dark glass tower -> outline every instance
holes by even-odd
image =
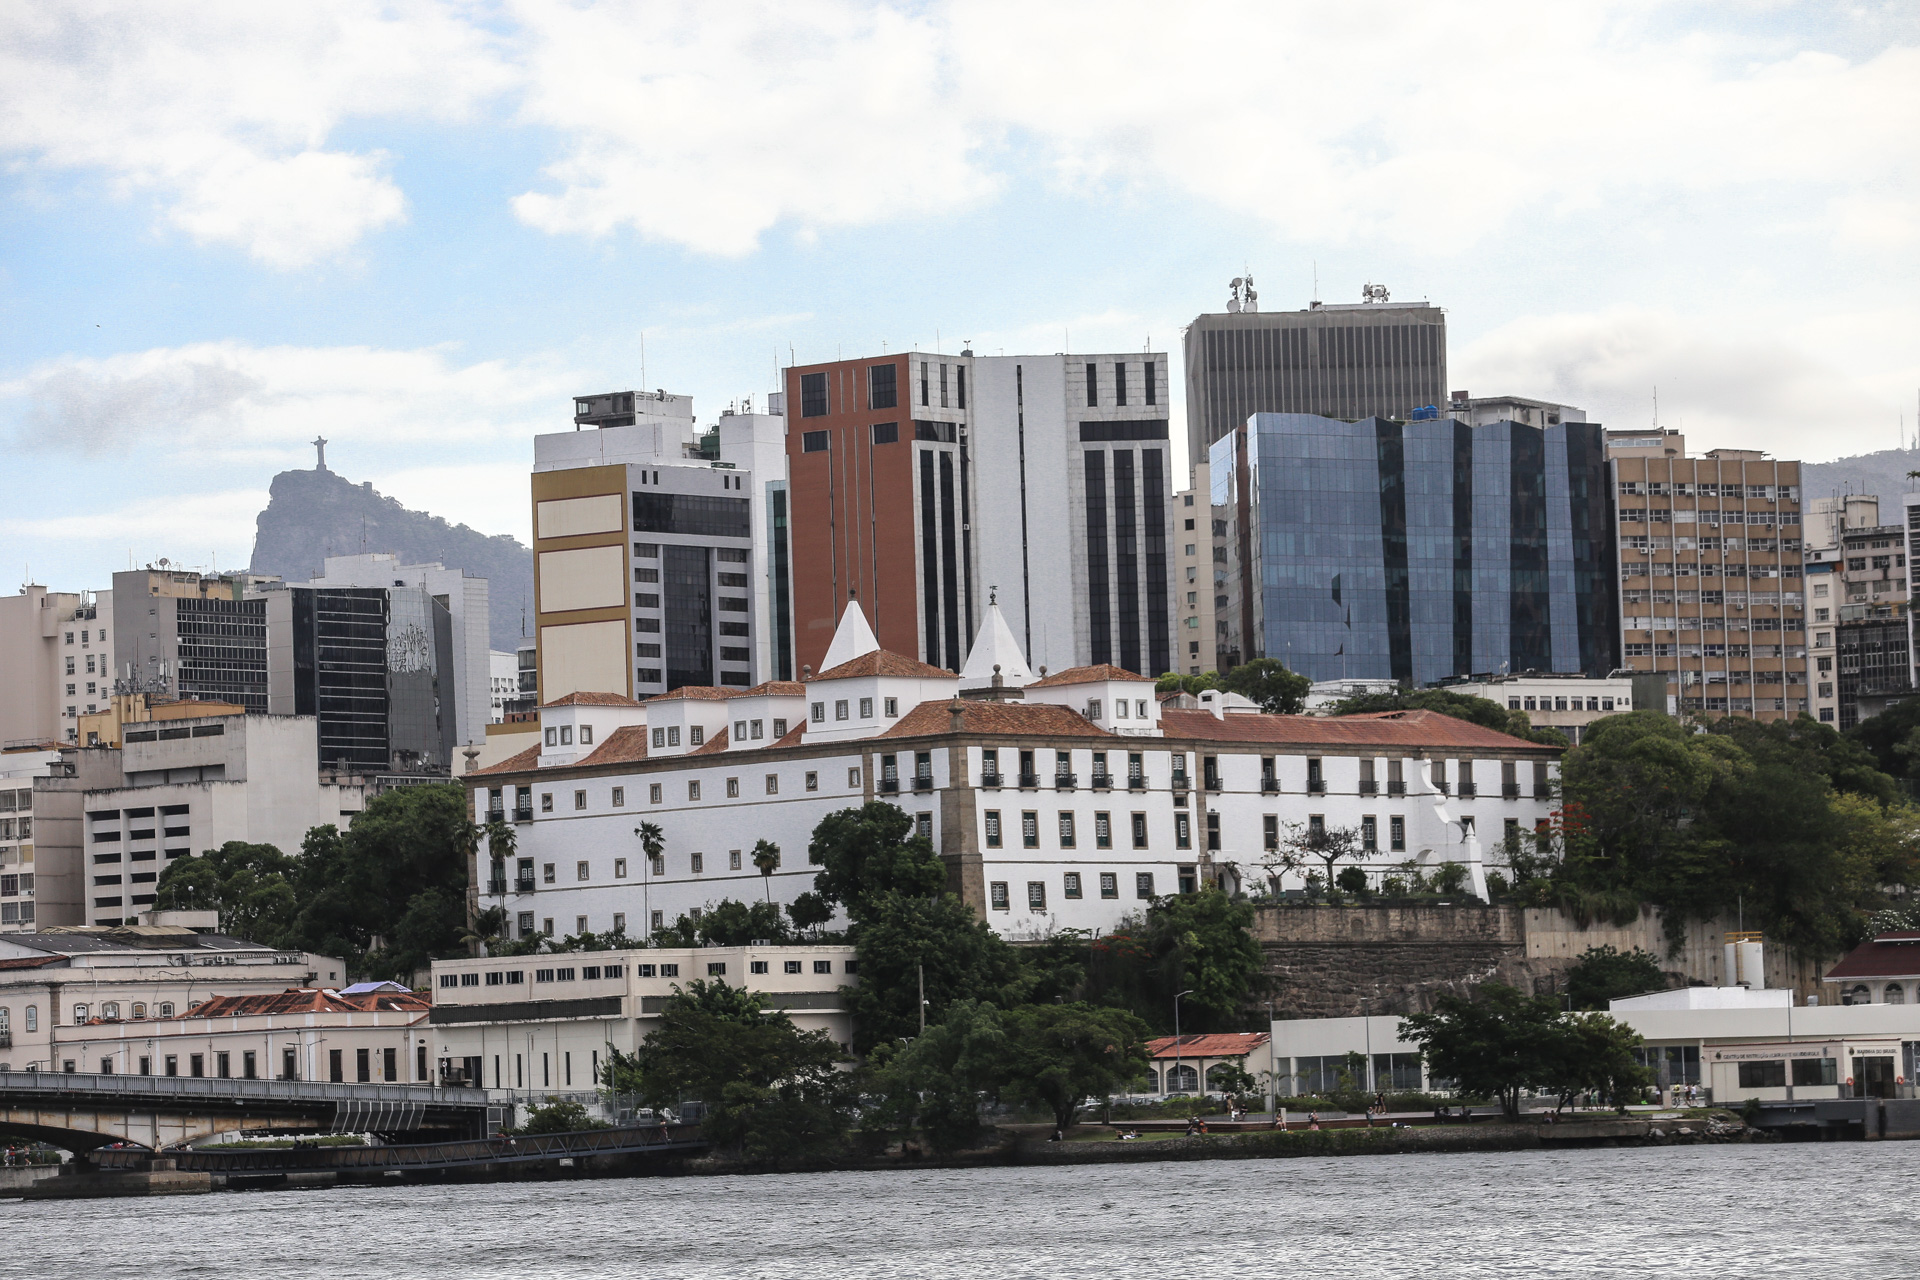
[[[1448,419],[1403,422],[1374,418],[1350,422],[1303,414],[1258,414],[1246,429],[1216,443],[1211,459],[1215,501],[1232,507],[1238,527],[1229,541],[1227,646],[1240,659],[1275,657],[1314,680],[1388,677],[1416,685],[1468,673],[1535,670],[1606,675],[1619,665],[1616,550],[1606,454],[1599,424],[1567,423],[1540,429],[1505,421],[1474,427]]]

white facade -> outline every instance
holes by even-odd
[[[112,693],[115,672],[111,591],[71,593],[47,591],[43,586],[27,585],[15,596],[0,598],[0,670],[7,673],[0,685],[0,748],[50,742],[76,742],[78,716],[105,708]]]
[[[39,749],[0,750],[0,934],[35,929],[36,916],[36,878],[34,778],[46,776],[60,761],[60,751]]]
[[[972,357],[971,438],[979,586],[997,592],[1009,626],[1034,667],[1054,670],[1108,663],[1155,675],[1174,666],[1174,472],[1168,429],[1168,367],[1165,353]]]
[[[175,859],[235,841],[272,844],[288,855],[297,853],[308,830],[324,824],[342,826],[365,806],[366,787],[316,773],[316,720],[306,716],[237,715],[128,725],[120,747],[69,748],[62,752],[63,776],[41,777],[34,784],[37,924],[41,927],[74,924],[117,925],[152,907],[159,873]]]
[[[518,677],[518,654],[489,651],[489,724],[504,723],[507,704],[519,698]]]
[[[430,595],[444,600],[452,620],[454,724],[457,745],[484,741],[486,724],[491,722],[493,660],[488,646],[489,626],[488,581],[439,564],[402,565],[394,554],[375,554],[325,557],[323,574],[305,585],[319,587],[392,588],[402,586],[424,588]]]
[[[1162,711],[1146,680],[1100,667],[1058,673],[1004,698],[958,698],[961,679],[900,656],[874,651],[804,684],[804,692],[760,691],[732,700],[722,692],[590,708],[597,720],[590,752],[557,741],[562,722],[577,723],[585,707],[547,706],[540,713],[556,741],[466,777],[478,822],[511,816],[517,827],[516,865],[491,871],[485,850],[474,872],[520,935],[652,929],[727,899],[791,902],[813,885],[804,850],[826,814],[883,798],[909,814],[950,866],[950,884],[1004,935],[1037,938],[1067,928],[1109,931],[1154,896],[1195,890],[1203,882],[1271,889],[1268,865],[1296,827],[1352,827],[1366,845],[1358,865],[1381,874],[1403,862],[1466,864],[1479,893],[1505,830],[1531,831],[1550,816],[1558,752],[1426,711],[1330,720],[1210,709]],[[771,697],[808,715],[785,739],[736,744],[719,735],[742,720],[771,719]],[[644,821],[661,827],[667,850],[656,866],[643,856],[636,828]],[[758,839],[781,846],[782,866],[764,880],[749,860]],[[1282,889],[1302,885],[1302,868],[1279,878]]]
[[[655,1028],[666,1000],[693,980],[711,980],[765,994],[769,1008],[783,1010],[801,1030],[824,1030],[844,1046],[851,1041],[851,1018],[840,989],[858,984],[856,954],[850,945],[672,948],[574,952],[437,961],[432,965],[434,1007],[426,1028],[442,1083],[460,1083],[506,1091],[529,1101],[564,1092],[591,1093],[610,1048],[632,1054]]]

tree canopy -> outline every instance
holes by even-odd
[[[1567,995],[1572,1008],[1580,1010],[1606,1010],[1611,1000],[1663,989],[1669,984],[1657,957],[1637,947],[1622,953],[1608,944],[1586,949],[1570,968],[1567,978]]]
[[[1441,996],[1432,1011],[1403,1018],[1401,1037],[1420,1045],[1434,1077],[1452,1080],[1461,1092],[1497,1098],[1507,1116],[1517,1116],[1520,1093],[1529,1088],[1552,1089],[1561,1095],[1562,1106],[1575,1093],[1591,1088],[1621,1100],[1620,1092],[1645,1081],[1631,1053],[1641,1043],[1638,1035],[1601,1013],[1564,1014],[1556,997],[1527,995],[1505,984],[1487,983],[1467,997]]]
[[[1511,710],[1488,698],[1461,694],[1444,689],[1421,689],[1388,694],[1370,694],[1347,699],[1335,705],[1331,710],[1335,716],[1408,710],[1431,710],[1528,741],[1564,746],[1569,742],[1564,734],[1553,728],[1534,728],[1524,710]]]
[[[1244,696],[1260,705],[1263,711],[1273,714],[1299,714],[1303,709],[1312,684],[1306,676],[1290,670],[1278,659],[1262,658],[1229,669],[1224,673],[1212,671],[1196,674],[1163,673],[1156,681],[1156,691],[1162,693],[1180,691],[1192,694],[1218,689]]]

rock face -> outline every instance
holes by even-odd
[[[328,470],[297,470],[280,473],[271,483],[269,506],[258,515],[250,572],[279,575],[291,581],[305,581],[320,572],[326,555],[393,553],[404,563],[437,562],[489,580],[490,648],[512,653],[521,635],[523,612],[530,632],[533,606],[532,551],[508,535],[489,536],[424,512],[413,511],[374,490],[370,483],[355,484]]]
[[[1882,524],[1900,524],[1904,518],[1901,508],[1902,497],[1916,486],[1907,477],[1909,472],[1920,468],[1920,450],[1883,450],[1883,451],[1837,459],[1830,462],[1804,464],[1802,475],[1803,503],[1845,492],[1878,496],[1882,502],[1880,516]],[[1807,531],[1810,540],[1815,534],[1810,527]]]

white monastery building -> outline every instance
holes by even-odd
[[[879,648],[862,609],[849,602],[818,675],[744,688],[685,687],[642,703],[616,694],[577,692],[541,706],[539,744],[467,776],[476,820],[513,823],[512,865],[482,848],[475,872],[483,907],[503,906],[516,936],[619,930],[638,935],[726,900],[791,902],[813,886],[806,844],[826,814],[880,799],[899,805],[948,864],[950,887],[1008,937],[1033,938],[1069,928],[1109,931],[1153,898],[1216,883],[1227,889],[1268,887],[1279,848],[1315,826],[1353,829],[1361,847],[1356,864],[1378,874],[1404,862],[1465,864],[1478,893],[1508,831],[1533,832],[1553,811],[1559,751],[1425,710],[1342,717],[1272,716],[1210,698],[1194,709],[1163,708],[1147,678],[1107,664],[1034,674],[994,604],[959,675]],[[751,860],[760,839],[781,847],[781,866],[764,878]],[[645,857],[638,828],[657,824],[665,839],[661,858]],[[1287,872],[1279,887],[1300,887],[1300,873]]]

